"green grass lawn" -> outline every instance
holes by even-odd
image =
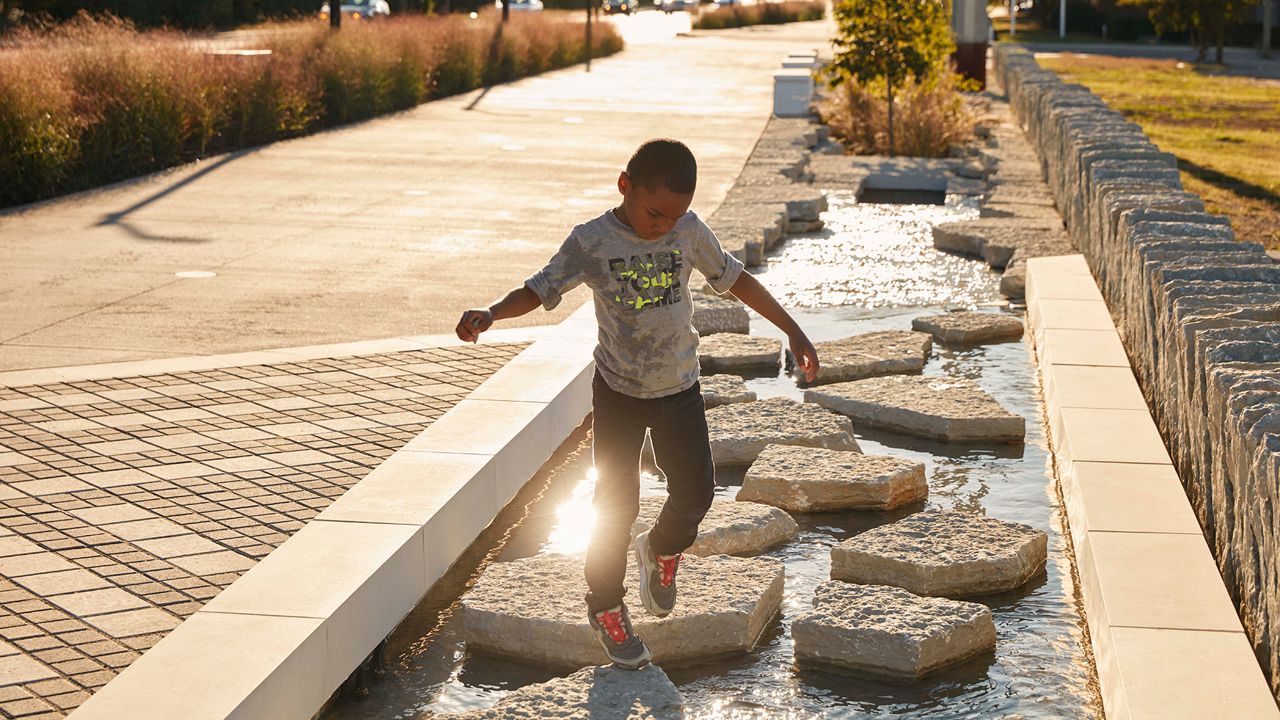
[[[1068,32],[1064,38],[1059,37],[1057,27],[1048,28],[1043,26],[1040,21],[1019,15],[1016,32],[1013,36],[1009,36],[1009,22],[1007,17],[992,19],[992,25],[995,36],[997,42],[1006,42],[1049,43],[1059,42],[1074,43],[1093,43],[1112,42],[1100,34],[1092,33]]]
[[[1103,98],[1110,106],[1141,125],[1154,144],[1178,157],[1184,188],[1200,194],[1210,212],[1229,216],[1238,239],[1265,243],[1269,248],[1280,249],[1280,82],[1213,75],[1214,66],[1196,66],[1172,60],[1065,55],[1040,59],[1041,66],[1058,72],[1065,81],[1081,83]]]

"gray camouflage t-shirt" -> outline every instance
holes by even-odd
[[[576,226],[547,266],[524,281],[549,311],[561,302],[562,295],[584,282],[592,289],[599,332],[594,358],[604,380],[615,391],[638,398],[656,398],[676,393],[691,387],[698,379],[697,333],[692,326],[692,304],[687,283],[693,267],[700,271],[717,292],[727,292],[742,274],[743,263],[723,250],[713,231],[693,212],[687,212],[668,233],[653,241],[642,240],[610,210],[589,222]]]

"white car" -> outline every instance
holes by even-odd
[[[509,0],[509,8],[511,12],[539,11],[543,11],[543,4],[542,0]],[[495,0],[495,7],[500,11],[502,8],[502,0]]]
[[[696,10],[700,0],[659,0],[658,5],[659,9],[668,14],[677,11],[681,11]]]
[[[369,20],[389,17],[390,13],[389,3],[385,0],[341,0],[340,8],[344,18],[351,18],[357,20]],[[321,6],[320,13],[321,19],[328,20],[330,11],[330,4],[326,2]]]

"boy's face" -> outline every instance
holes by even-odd
[[[660,185],[652,190],[632,182],[625,171],[620,174],[618,181],[618,188],[623,197],[622,205],[626,216],[626,221],[643,240],[655,240],[670,231],[677,221],[687,213],[693,197],[693,193],[684,194],[674,192]]]

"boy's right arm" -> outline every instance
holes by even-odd
[[[527,286],[521,286],[512,290],[504,297],[487,308],[475,308],[464,312],[456,328],[456,335],[465,342],[476,342],[480,334],[490,328],[495,321],[522,316],[541,306],[543,301]]]

